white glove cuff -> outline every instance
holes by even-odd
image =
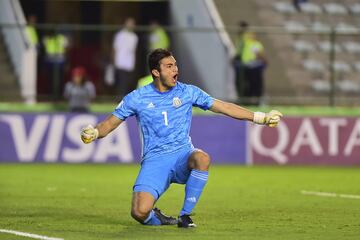
[[[265,120],[266,114],[263,112],[254,112],[254,115],[253,122],[259,124],[265,124]]]
[[[94,128],[94,140],[98,138],[99,132],[97,128]]]

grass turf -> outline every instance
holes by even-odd
[[[212,166],[209,181],[202,197],[195,211],[194,221],[199,227],[195,229],[179,229],[174,226],[151,227],[138,224],[130,216],[131,189],[139,168],[137,165],[105,165],[17,164],[0,164],[0,229],[8,229],[59,238],[80,240],[85,239],[327,239],[360,239],[360,199],[350,199],[301,195],[300,190],[331,192],[360,195],[360,168],[298,167],[255,167],[233,166]],[[183,186],[173,184],[156,205],[166,213],[176,216],[181,208],[183,195]],[[0,239],[29,239],[4,233],[0,233]]]

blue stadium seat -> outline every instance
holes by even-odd
[[[348,93],[359,93],[360,91],[360,87],[359,83],[352,80],[341,80],[336,82],[336,86],[340,91]]]
[[[331,51],[332,45],[330,41],[320,41],[318,44],[319,49],[323,52],[325,53],[329,53]],[[339,44],[335,43],[334,46],[335,52],[338,53],[342,52],[341,46]]]
[[[298,52],[304,56],[302,57],[306,57],[309,55],[307,54],[316,50],[316,49],[315,45],[312,42],[303,40],[298,40],[293,43],[293,48],[294,48],[296,52]]]
[[[291,14],[296,12],[296,10],[294,6],[289,2],[275,2],[273,6],[275,10],[283,14]]]
[[[285,24],[285,30],[290,33],[303,33],[307,31],[307,29],[305,25],[300,22],[296,21],[287,21]]]
[[[330,91],[330,85],[328,80],[324,80],[316,79],[318,80],[313,80],[311,83],[311,88],[317,92],[324,92],[326,93]]]
[[[351,14],[358,16],[360,15],[360,3],[355,3],[349,6],[349,7]]]
[[[325,3],[323,6],[326,12],[330,15],[347,15],[348,13],[348,12],[345,6],[339,3]]]
[[[317,4],[310,2],[304,2],[306,3],[302,3],[300,6],[301,11],[307,14],[313,15],[314,14],[322,14],[322,8]]]
[[[347,41],[347,42],[342,43],[343,48],[349,53],[354,54],[360,54],[360,43],[358,42],[351,41]]]
[[[331,31],[331,26],[328,24],[321,22],[318,21],[314,22],[311,26],[311,30],[316,33],[330,33]]]
[[[354,27],[356,26],[343,22],[341,22],[336,25],[335,29],[337,33],[346,34],[356,34],[360,32],[359,29],[360,28]]]
[[[347,73],[351,72],[351,68],[349,64],[344,61],[340,60],[336,60],[338,61],[335,61],[333,65],[335,72],[342,73]]]
[[[313,59],[310,59],[303,61],[303,65],[306,70],[310,72],[321,73],[322,73],[326,70],[324,64],[321,62],[317,60]]]

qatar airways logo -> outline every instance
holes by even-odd
[[[7,141],[1,143],[0,150],[0,160],[10,161],[31,162],[35,161],[50,162],[58,162],[58,161],[75,163],[86,162],[106,162],[110,159],[119,162],[129,162],[133,161],[133,155],[127,127],[126,123],[121,124],[114,132],[110,133],[107,137],[90,144],[83,144],[80,139],[80,135],[81,128],[88,124],[96,125],[99,120],[96,116],[87,114],[85,115],[77,115],[55,114],[51,115],[43,114],[29,116],[17,114],[5,114],[0,116],[0,123],[1,141]]]
[[[280,164],[292,163],[297,164],[360,164],[360,119],[352,118],[290,118],[280,122],[277,128],[268,128],[257,125],[250,126],[250,142],[252,153],[254,163],[270,163],[274,161]]]

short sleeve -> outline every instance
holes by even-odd
[[[127,94],[123,99],[118,105],[115,109],[112,114],[122,120],[124,120],[127,118],[136,114],[136,104],[135,99],[133,96],[133,94]]]
[[[191,89],[192,102],[193,106],[199,107],[200,108],[204,110],[208,110],[213,104],[214,100],[209,94],[197,87],[192,85],[188,85]]]

